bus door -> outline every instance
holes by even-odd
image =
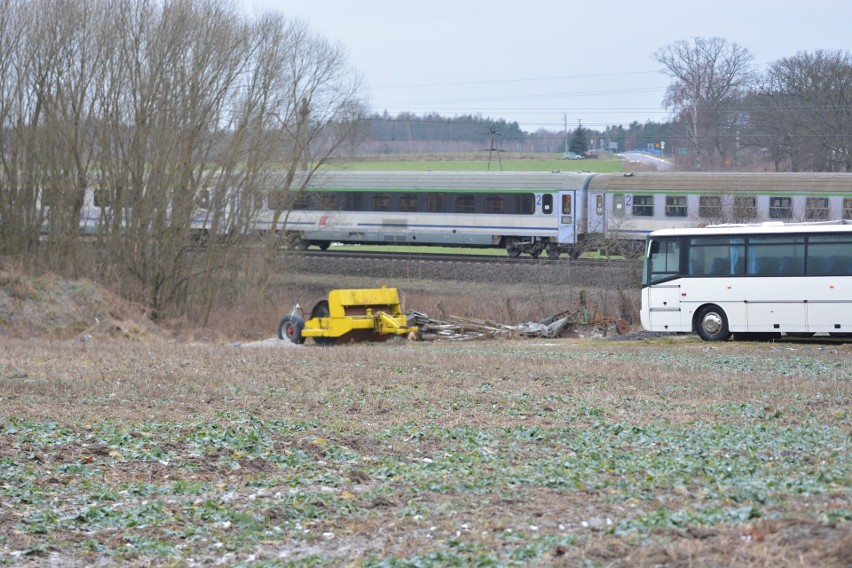
[[[643,319],[647,318],[647,322],[643,321],[643,327],[652,331],[681,331],[681,284],[682,280],[678,278],[680,271],[680,242],[676,240],[652,240],[649,246],[649,257],[647,263],[647,277],[643,291],[644,296],[642,313]]]
[[[576,199],[576,191],[559,191],[559,211],[558,220],[557,239],[559,244],[574,244],[576,241],[576,227],[577,215],[575,215]]]

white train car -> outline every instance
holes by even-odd
[[[641,250],[646,236],[655,230],[697,227],[721,223],[802,222],[852,218],[852,173],[700,173],[651,172],[600,174],[579,172],[317,172],[304,191],[263,190],[251,197],[254,205],[242,211],[238,205],[245,202],[239,191],[227,192],[223,211],[214,210],[211,186],[196,191],[191,231],[200,236],[247,231],[269,232],[276,214],[280,217],[274,228],[295,248],[327,247],[332,243],[389,244],[505,248],[510,256],[546,254],[553,259],[565,253],[575,257],[585,250],[616,245],[620,250]],[[92,235],[115,221],[109,191],[87,190],[81,210],[81,233]],[[284,186],[272,178],[269,188]],[[121,224],[129,212],[123,210]]]
[[[331,242],[385,244],[395,243],[482,247],[505,247],[511,257],[522,253],[538,256],[542,251],[555,257],[566,252],[574,256],[587,249],[617,244],[619,248],[640,250],[648,233],[659,229],[697,227],[713,224],[773,221],[797,222],[852,218],[852,173],[628,173],[600,174],[573,172],[326,172],[315,179],[308,191],[287,217],[286,234],[302,249],[314,244],[324,249]],[[270,210],[263,212],[259,226],[268,225]]]
[[[397,244],[505,248],[511,257],[524,253],[536,256],[544,252],[552,258],[564,253],[575,254],[578,240],[578,213],[585,208],[584,197],[590,175],[580,173],[460,172],[323,172],[315,175],[305,192],[270,192],[256,223],[257,230],[269,230],[275,210],[289,210],[279,221],[291,242],[302,248],[314,245],[324,249],[332,242],[371,244]]]
[[[852,219],[852,173],[722,173],[718,172],[650,173],[605,174],[594,176],[589,184],[584,233],[640,243],[654,230],[698,227],[721,223],[790,222],[823,221],[833,219]]]

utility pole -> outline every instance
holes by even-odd
[[[489,132],[491,135],[488,164],[488,170],[490,171],[492,153],[496,152],[499,167],[502,172],[502,162],[500,156],[500,149],[496,146],[495,141],[495,136],[502,136],[503,134],[497,131],[495,126],[491,126]]]

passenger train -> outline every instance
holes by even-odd
[[[637,173],[599,174],[580,172],[525,173],[513,172],[327,172],[320,174],[293,207],[285,230],[302,249],[313,245],[325,249],[331,242],[382,244],[432,245],[505,248],[510,256],[542,254],[555,258],[565,253],[575,256],[590,248],[619,245],[640,250],[648,233],[659,229],[693,227],[711,224],[771,221],[811,221],[852,218],[852,173]],[[258,229],[267,227],[271,210],[268,206],[258,215]]]
[[[524,254],[536,257],[543,253],[554,259],[565,253],[575,257],[585,250],[616,245],[640,250],[648,234],[655,230],[706,226],[711,224],[774,221],[789,222],[852,219],[852,173],[663,173],[647,172],[599,174],[586,172],[355,172],[330,171],[315,173],[303,192],[267,190],[255,209],[252,231],[270,231],[276,212],[281,216],[277,227],[297,249],[315,246],[324,250],[334,243],[387,244],[504,248],[511,258]],[[97,208],[91,195],[87,197],[83,217],[89,231],[103,214],[103,203]],[[204,232],[210,199],[199,199],[194,228]]]

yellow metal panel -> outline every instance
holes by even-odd
[[[399,299],[397,290],[394,288],[382,288],[380,289],[350,289],[332,290],[329,294],[329,309],[331,317],[342,317],[345,313],[345,307],[382,305],[380,306],[395,306],[398,313],[399,309]]]
[[[417,327],[407,327],[407,318],[401,311],[397,288],[384,288],[378,289],[331,290],[328,297],[329,317],[309,318],[301,334],[306,337],[318,337],[339,338],[351,332],[363,332],[363,330],[372,330],[377,336],[393,334],[400,335],[412,331],[416,331]]]

